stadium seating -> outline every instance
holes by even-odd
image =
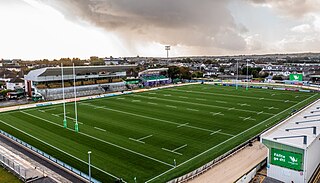
[[[80,97],[81,96],[97,95],[100,94],[104,93],[105,91],[101,86],[97,85],[92,86],[92,85],[90,86],[80,86],[76,87],[76,95]],[[57,88],[53,89],[38,89],[38,91],[45,99],[46,100],[55,100],[62,99],[63,97],[63,92],[62,88]],[[66,88],[65,89],[65,98],[73,98],[74,96],[74,91],[73,87],[68,87]]]
[[[165,79],[166,77],[167,76],[160,75],[156,76],[145,76],[141,78],[145,81],[149,81],[152,80],[150,81],[155,80]]]

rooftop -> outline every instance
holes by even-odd
[[[311,145],[313,141],[317,139],[320,134],[320,98],[314,102],[300,111],[266,132],[260,136],[264,139],[303,149]]]

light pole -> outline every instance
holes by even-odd
[[[169,50],[172,48],[169,46],[165,46],[165,50],[167,51],[167,60],[169,57]]]
[[[89,172],[89,182],[91,183],[91,163],[90,165],[91,161],[90,156],[91,155],[91,151],[88,151],[88,158]]]

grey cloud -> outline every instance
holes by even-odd
[[[269,5],[273,8],[282,13],[286,15],[298,18],[310,13],[319,12],[320,10],[320,1],[318,0],[246,0],[248,1],[255,4],[260,4]]]
[[[242,50],[246,49],[246,43],[241,33],[249,32],[245,26],[236,24],[227,6],[230,0],[137,0],[37,0],[51,6],[61,12],[67,18],[74,21],[87,21],[94,25],[115,33],[130,44],[134,44],[135,41],[140,41],[157,42],[163,44],[192,46],[199,47],[213,47],[230,50]]]

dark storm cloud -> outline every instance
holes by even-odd
[[[38,0],[53,7],[65,15],[69,19],[76,21],[86,21],[96,26],[101,27],[118,35],[123,39],[131,43],[137,41],[157,42],[163,44],[193,46],[208,48],[213,47],[230,50],[244,50],[247,44],[241,34],[248,31],[243,25],[237,25],[227,7],[229,0]]]

